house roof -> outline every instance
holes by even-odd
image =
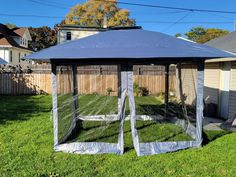
[[[76,40],[45,49],[25,57],[25,59],[29,59],[49,61],[51,59],[74,59],[72,60],[85,59],[87,60],[94,59],[97,61],[101,61],[101,59],[108,61],[112,61],[112,59],[125,59],[131,61],[139,61],[147,59],[151,59],[155,62],[155,59],[165,61],[169,59],[173,59],[176,61],[181,61],[184,59],[188,60],[193,59],[206,59],[215,58],[230,57],[234,57],[234,55],[230,53],[219,50],[208,46],[190,42],[171,36],[162,33],[150,31],[139,29],[130,29],[128,30],[110,30],[106,32],[96,34],[82,39]]]
[[[64,25],[58,26],[59,30],[74,30],[89,31],[97,31],[102,32],[110,30],[125,29],[141,29],[141,26],[136,26],[126,27],[120,26],[122,27],[117,26],[119,27],[109,27],[103,28],[105,27],[91,26],[85,26],[73,25],[68,24]]]
[[[19,35],[14,32],[14,31],[10,29],[5,25],[0,23],[0,34],[12,36],[17,37],[18,36],[19,38]]]
[[[2,45],[7,46],[5,45],[9,46],[13,46],[18,47],[19,46],[13,38],[7,34],[0,34],[0,45]]]
[[[19,27],[11,29],[17,34],[20,36],[23,36],[24,34],[27,29],[28,28],[22,28],[24,27],[18,28]]]
[[[206,45],[214,47],[222,50],[226,50],[231,52],[236,53],[236,32],[231,32],[231,33],[225,36],[220,37],[212,40],[204,44],[206,44]]]
[[[10,46],[19,48],[27,50],[31,50],[31,49],[21,46],[14,40],[14,37],[21,37],[21,33],[23,36],[22,32],[28,29],[26,28],[19,28],[9,29],[7,26],[0,23],[0,45],[5,46]]]
[[[4,64],[8,64],[7,63],[4,59],[0,58],[0,65]]]

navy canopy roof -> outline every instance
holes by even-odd
[[[140,29],[131,29],[129,30],[111,30],[90,36],[82,39],[76,40],[55,46],[43,50],[32,54],[23,58],[25,59],[32,59],[37,60],[48,61],[51,59],[95,59],[99,62],[99,59],[123,59],[121,58],[132,60],[153,58],[162,59],[171,58],[177,60],[185,58],[199,58],[204,59],[230,57],[236,57],[232,54],[209,46],[194,43],[164,34],[157,32],[148,31]]]
[[[4,59],[0,58],[0,65],[4,64],[8,64],[7,63]]]

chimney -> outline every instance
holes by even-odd
[[[107,24],[107,15],[105,13],[103,21],[103,28],[107,28],[108,27]]]

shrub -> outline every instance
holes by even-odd
[[[145,87],[140,87],[141,92],[141,96],[148,96],[149,94],[149,90]]]
[[[113,93],[112,87],[111,89],[110,87],[106,89],[107,94],[109,97],[112,91]]]
[[[135,95],[136,96],[140,96],[141,92],[141,90],[138,84],[134,82],[133,85],[133,91]]]

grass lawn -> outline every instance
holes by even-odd
[[[137,157],[135,152],[132,147],[132,141],[131,134],[127,132],[125,136],[126,149],[126,153],[121,156],[109,154],[99,155],[81,155],[75,154],[57,153],[53,151],[53,133],[51,111],[51,96],[28,96],[14,97],[0,96],[0,103],[1,107],[0,112],[0,176],[49,176],[54,173],[60,176],[144,176],[235,176],[236,172],[236,133],[231,133],[224,131],[204,131],[204,147],[197,149],[189,149],[176,152],[150,156],[141,157]],[[130,128],[127,125],[127,130]]]
[[[120,123],[119,121],[83,121],[77,132],[70,138],[70,142],[99,142],[118,143],[118,135]],[[187,135],[181,127],[170,123],[158,123],[154,121],[140,121],[142,120],[136,122],[136,127],[138,131],[140,142],[168,141],[179,141],[194,140],[188,135]],[[117,104],[118,98],[114,96],[92,95],[81,95],[79,98],[79,114],[83,116],[96,115],[117,115]],[[63,139],[63,138],[67,133],[72,121],[73,113],[73,95],[66,94],[66,95],[59,96],[58,101],[59,109],[58,113],[59,119],[59,140]],[[161,108],[162,102],[158,98],[151,96],[147,96],[143,97],[135,97],[136,113],[140,115],[147,115],[164,114],[164,112],[161,112]],[[130,121],[125,121],[124,128],[124,136],[131,134],[131,130]],[[127,101],[126,114],[130,114],[129,113],[128,99]],[[126,149],[130,149],[129,144],[129,142],[125,147]]]
[[[169,141],[193,140],[190,136],[186,134],[182,128],[176,125],[168,123],[158,124],[154,121],[136,121],[136,126],[139,136],[139,138],[140,142]],[[118,135],[120,122],[118,121],[107,123],[103,121],[83,121],[82,124],[82,131],[79,132],[73,140],[74,143],[74,141],[81,142],[100,142],[117,143],[118,141]],[[130,137],[131,135],[131,129],[130,122],[128,119],[124,124],[124,137]],[[125,148],[127,149],[131,149],[133,148],[132,141],[126,140],[125,144]]]

